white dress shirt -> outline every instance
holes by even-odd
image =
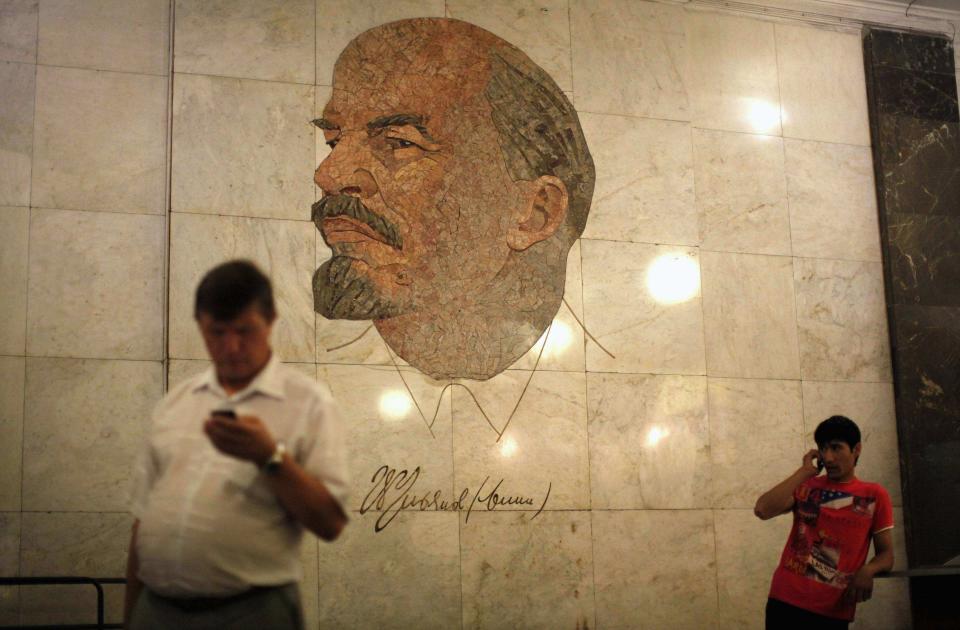
[[[276,585],[300,580],[300,545],[303,528],[282,507],[256,464],[219,453],[203,431],[203,424],[214,408],[233,408],[238,415],[258,415],[275,439],[285,443],[289,455],[310,474],[320,480],[345,510],[347,488],[346,455],[332,397],[325,387],[280,362],[275,354],[248,387],[229,396],[218,383],[213,367],[173,388],[155,407],[146,448],[136,470],[131,512],[140,522],[137,538],[140,580],[155,593],[171,597],[230,596],[254,586]]]

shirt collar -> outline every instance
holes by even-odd
[[[280,360],[275,352],[271,352],[271,356],[266,365],[246,388],[228,396],[216,377],[215,367],[212,365],[202,374],[193,390],[195,392],[206,388],[225,398],[229,398],[238,401],[258,393],[281,400],[285,398],[282,375],[280,373]]]

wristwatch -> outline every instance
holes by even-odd
[[[284,455],[287,451],[285,444],[279,441],[276,443],[276,447],[270,458],[263,464],[262,469],[265,472],[269,474],[277,472],[280,468],[282,464]]]

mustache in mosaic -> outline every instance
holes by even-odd
[[[396,226],[391,222],[368,209],[357,197],[350,195],[329,195],[316,202],[312,206],[312,220],[318,229],[321,229],[322,221],[327,218],[343,216],[352,218],[368,226],[383,238],[387,244],[397,249],[403,249],[402,239]]]

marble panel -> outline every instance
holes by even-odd
[[[37,44],[38,0],[7,0],[0,5],[0,61],[9,61],[25,63],[36,63]]]
[[[710,510],[644,510],[640,511],[596,511],[592,513],[597,616],[597,627],[613,629],[715,628],[718,609],[715,536],[713,520]]]
[[[589,217],[584,234],[585,238],[654,243],[693,245],[698,244],[698,223],[694,197],[694,174],[690,130],[686,123],[605,115],[581,114],[580,118],[595,164],[597,176]]]
[[[561,303],[550,330],[545,332],[523,357],[519,359],[510,367],[516,369],[536,369],[541,370],[582,372],[585,368],[585,334],[580,322],[583,322],[583,289],[580,241],[576,241],[568,253],[564,298],[566,304]]]
[[[909,582],[903,578],[881,578],[875,579],[873,595],[869,603],[858,605],[854,622],[850,626],[851,630],[900,629],[908,629],[912,627]],[[895,558],[894,570],[904,570],[908,569],[904,530],[904,517],[902,508],[893,508],[895,527],[893,531],[894,553]]]
[[[887,490],[894,506],[902,506],[899,453],[893,386],[888,383],[854,383],[803,381],[804,444],[814,448],[813,434],[818,423],[833,415],[844,415],[852,419],[860,427],[863,450],[856,468],[858,478],[879,483]]]
[[[714,525],[716,533],[717,574],[719,602],[718,627],[723,628],[735,628],[747,630],[762,630],[764,625],[765,608],[771,581],[790,531],[793,516],[787,515],[762,522],[754,515],[752,509],[714,510]]]
[[[403,368],[402,376],[396,367],[332,365],[320,365],[317,369],[317,379],[329,387],[340,408],[353,490],[349,502],[349,510],[360,510],[368,493],[376,496],[374,476],[383,465],[398,471],[420,469],[419,480],[410,492],[420,493],[440,491],[444,498],[453,499],[453,451],[450,394],[443,391],[443,385],[409,368]],[[372,530],[378,517],[375,506],[356,522]]]
[[[163,217],[126,214],[33,209],[31,220],[27,330],[27,353],[36,356],[55,356],[159,360],[163,353],[163,319],[162,315],[164,266],[163,241],[165,234]]]
[[[683,30],[684,14],[683,7],[627,0],[579,0],[570,4],[570,19],[575,103],[579,111],[676,120],[690,120],[687,68],[688,46]],[[630,75],[624,75],[623,68],[630,68]]]
[[[454,440],[454,488],[457,495],[466,488],[485,497],[502,480],[497,493],[507,496],[522,496],[532,499],[532,504],[508,508],[535,511],[542,509],[588,509],[590,505],[590,478],[587,435],[586,396],[586,375],[581,373],[534,372],[508,370],[487,381],[459,381],[470,393],[458,387],[452,390],[452,405]]]
[[[172,359],[168,361],[168,390],[180,383],[201,373],[212,365],[210,360],[184,360]],[[285,365],[299,371],[312,379],[316,378],[316,364],[310,363],[281,362]]]
[[[785,139],[787,186],[793,252],[794,256],[880,261],[880,241],[872,158],[870,148],[864,147]]]
[[[596,339],[614,354],[613,359],[592,343],[587,346],[587,371],[703,374],[705,369],[703,326],[703,312],[700,302],[700,269],[697,249],[602,241],[582,240],[584,288],[584,323]]]
[[[21,488],[25,367],[23,357],[0,357],[0,511],[17,511],[21,509]]]
[[[880,116],[878,127],[878,158],[882,165],[882,196],[885,213],[960,215],[960,125],[956,122],[943,122],[903,116]]]
[[[125,513],[47,513],[26,513],[22,514],[21,576],[124,576],[132,517]],[[43,624],[96,623],[96,598],[90,585],[70,585],[25,589],[21,591],[21,623],[30,625]],[[105,622],[118,623],[122,621],[124,585],[105,585]]]
[[[304,532],[300,558],[303,575],[298,585],[304,617],[304,628],[319,628],[319,569],[318,538],[310,533]]]
[[[142,446],[153,406],[162,394],[162,364],[158,362],[27,358],[23,442],[24,462],[23,509],[33,511],[124,511],[127,507],[133,463]]]
[[[36,78],[36,66],[20,63],[0,62],[0,93],[4,94],[0,106],[0,170],[4,175],[0,180],[0,204],[5,205],[28,206],[30,202],[31,165],[33,150],[34,106]],[[0,25],[2,21],[4,8],[0,8]]]
[[[687,22],[687,44],[689,48],[691,120],[694,127],[775,135],[781,135],[781,106],[779,92],[774,25],[768,22],[707,12],[690,12]]]
[[[14,576],[19,575],[19,556],[21,529],[21,514],[17,512],[0,512],[0,575],[7,576]],[[19,621],[19,587],[0,587],[0,624],[7,626],[15,626]]]
[[[707,252],[702,253],[704,321],[706,336],[707,373],[712,376],[796,379],[800,373],[791,259],[783,257]]]
[[[190,73],[306,84],[313,84],[315,79],[315,0],[256,0],[201,2],[194,0],[177,0],[176,7],[175,46],[176,72]]]
[[[3,236],[3,246],[0,251],[0,323],[0,354],[21,355],[25,353],[25,341],[29,224],[30,210],[25,207],[0,207],[0,232]]]
[[[193,316],[195,290],[203,276],[216,265],[234,258],[252,259],[271,279],[278,316],[272,335],[273,347],[284,361],[313,363],[315,359],[315,338],[311,280],[313,271],[315,239],[313,224],[306,222],[174,213],[172,217],[171,240],[169,354],[175,358],[206,359],[207,354]]]
[[[722,379],[710,378],[708,384],[711,472],[709,476],[712,486],[713,506],[717,508],[752,508],[760,495],[793,473],[801,464],[806,444],[802,441],[804,421],[800,382],[751,379]],[[759,475],[750,471],[763,471]]]
[[[570,26],[567,0],[493,0],[481,3],[470,0],[447,0],[446,5],[446,17],[467,21],[487,30],[517,46],[550,75],[563,91],[572,91],[570,36]]]
[[[318,0],[316,14],[317,68],[317,83],[321,85],[331,85],[334,63],[342,51],[353,38],[374,26],[403,19],[418,17],[443,17],[445,13],[445,0],[395,0],[386,4],[375,0]]]
[[[501,512],[472,513],[468,522],[461,521],[461,544],[463,628],[518,628],[539,629],[596,627],[593,591],[593,562],[590,515],[587,511],[543,512],[532,521],[529,514]]]
[[[710,502],[710,440],[707,410],[707,386],[704,377],[603,374],[588,374],[587,389],[588,402],[591,494],[593,509],[685,509],[708,506]]]
[[[869,146],[870,136],[861,35],[785,24],[776,24],[775,28],[782,113],[783,135],[795,138]]]
[[[869,42],[871,57],[870,62],[874,65],[947,74],[953,74],[955,63],[952,43],[949,38],[932,36],[927,33],[914,33],[877,29],[871,29]]]
[[[174,211],[210,214],[309,220],[314,188],[311,177],[315,155],[315,135],[310,122],[314,108],[314,88],[309,86],[183,74],[177,76],[174,84],[173,125],[172,206]]]
[[[40,5],[38,33],[38,63],[42,64],[163,75],[168,73],[169,22],[169,0],[43,0]]]
[[[805,380],[891,381],[890,353],[881,263],[804,259],[797,258],[794,265],[797,307],[797,325],[800,349],[801,372]]]
[[[960,252],[956,248],[957,236],[960,232],[960,217],[934,216],[923,216],[911,214],[889,213],[886,218],[890,266],[889,277],[893,292],[888,301],[897,304],[921,304],[925,306],[960,306]]]
[[[749,253],[789,255],[791,251],[790,224],[785,181],[783,144],[781,139],[769,136],[693,129],[693,142],[696,201],[699,217],[699,244],[703,249]]]
[[[165,160],[167,113],[167,78],[163,77],[56,67],[38,66],[37,71],[36,105],[32,175],[32,206],[47,208],[101,210],[134,213],[163,214],[166,199]]]
[[[408,628],[437,629],[459,627],[460,601],[460,574],[458,517],[451,513],[404,513],[379,533],[363,519],[354,519],[334,545],[321,545],[319,567],[319,628],[381,628],[385,630],[404,630]]]
[[[872,88],[876,102],[877,114],[920,119],[935,122],[956,122],[958,118],[958,105],[955,78],[952,74],[941,74],[917,70],[907,70],[891,67],[876,67],[872,68],[873,82]]]

